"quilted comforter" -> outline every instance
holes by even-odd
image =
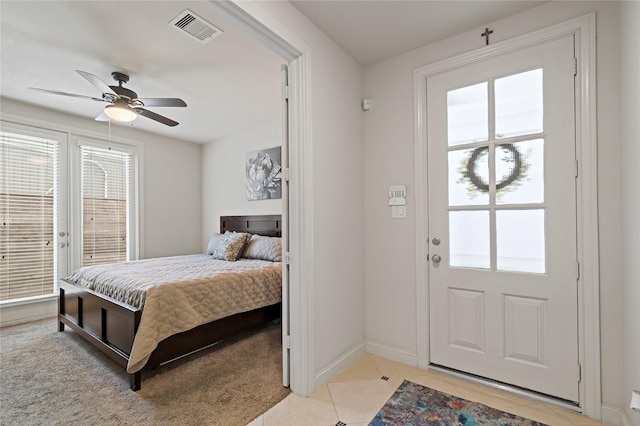
[[[206,254],[169,257],[84,267],[73,272],[66,280],[78,286],[87,288],[143,310],[141,319],[127,366],[127,373],[133,373],[143,368],[160,341],[170,336],[227,316],[278,303],[281,299],[282,263],[251,259],[241,259],[235,262],[217,260]]]

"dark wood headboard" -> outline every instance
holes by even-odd
[[[220,216],[220,233],[223,233],[227,231],[246,232],[267,236],[278,237],[282,237],[282,219],[281,215],[253,215],[249,216]]]

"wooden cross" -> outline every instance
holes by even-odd
[[[494,32],[493,30],[489,30],[488,26],[486,29],[485,27],[485,32],[480,35],[484,37],[485,37],[486,45],[489,45],[489,35],[493,33]]]

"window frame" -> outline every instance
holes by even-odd
[[[11,133],[23,136],[27,138],[43,139],[51,141],[57,144],[57,170],[54,170],[54,183],[55,187],[53,205],[53,241],[54,249],[53,258],[54,262],[53,271],[53,284],[51,293],[40,295],[9,299],[0,301],[0,305],[4,307],[31,301],[47,299],[58,295],[58,277],[68,274],[68,254],[66,249],[59,244],[66,242],[66,238],[59,233],[66,232],[67,226],[66,218],[68,214],[68,194],[67,189],[68,181],[67,176],[64,172],[67,168],[67,156],[68,136],[65,132],[12,122],[0,119],[0,127],[3,132]]]
[[[74,270],[82,266],[82,221],[81,166],[82,159],[81,146],[103,149],[112,149],[116,151],[131,154],[129,189],[130,198],[129,203],[127,230],[127,251],[129,255],[128,260],[136,260],[140,258],[140,248],[141,234],[140,219],[141,215],[140,202],[141,193],[140,180],[141,148],[140,144],[132,142],[110,141],[83,135],[71,134],[69,148],[70,156],[70,187],[69,191],[71,202],[69,218],[70,228],[70,270]]]

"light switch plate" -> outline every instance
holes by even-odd
[[[406,206],[392,206],[392,218],[406,218]]]

